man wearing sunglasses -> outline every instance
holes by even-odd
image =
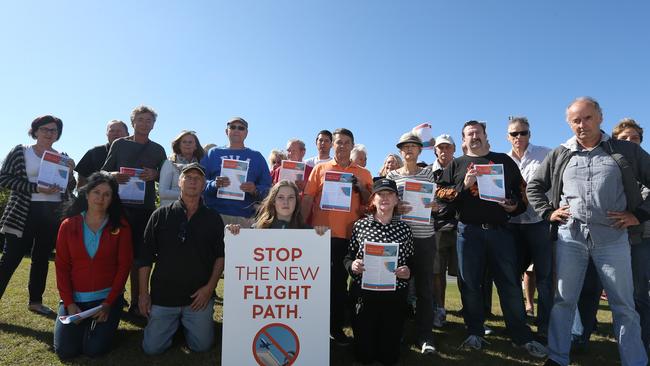
[[[534,300],[535,284],[538,292],[538,304],[537,319],[538,335],[543,339],[547,335],[549,317],[552,305],[552,248],[548,230],[550,224],[541,218],[530,204],[523,214],[511,218],[510,221],[519,253],[519,271],[524,274],[524,282],[527,316],[534,316]],[[508,154],[518,166],[525,181],[529,182],[537,169],[550,151],[547,147],[534,145],[529,142],[531,134],[529,122],[526,117],[514,117],[509,120],[507,138],[513,147]],[[531,263],[533,268],[528,268]]]
[[[206,168],[207,183],[204,194],[205,204],[220,214],[225,224],[238,224],[246,229],[252,225],[255,211],[255,203],[261,201],[266,195],[272,184],[270,172],[265,159],[261,153],[246,147],[244,142],[248,133],[248,122],[239,116],[227,122],[225,132],[229,142],[228,146],[221,148],[212,148],[200,163]],[[226,177],[221,174],[222,159],[231,159],[249,162],[246,180],[242,183],[232,182]],[[245,193],[244,200],[236,200],[221,198],[217,198],[217,190],[222,187],[227,187],[234,184],[240,184],[239,188]]]
[[[140,312],[149,319],[144,332],[143,349],[146,354],[160,354],[170,347],[173,337],[180,325],[183,327],[188,348],[196,352],[208,351],[213,345],[215,332],[213,320],[215,290],[224,267],[224,225],[218,214],[203,204],[202,195],[206,181],[204,168],[196,162],[183,167],[178,183],[180,190],[180,199],[158,209],[152,214],[145,231],[145,244],[138,262],[140,275],[139,302]],[[157,263],[152,274],[153,261]]]

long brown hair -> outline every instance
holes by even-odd
[[[181,154],[180,147],[181,141],[184,136],[191,135],[195,140],[195,149],[192,155],[197,160],[195,161],[200,162],[205,153],[205,152],[201,145],[197,135],[194,131],[183,130],[177,137],[172,140],[172,150],[173,152],[169,159],[173,162],[177,162],[177,157]]]
[[[263,201],[258,209],[254,226],[257,228],[269,228],[277,215],[275,207],[275,200],[281,187],[290,187],[294,192],[296,196],[296,206],[290,220],[289,225],[290,228],[305,228],[304,221],[301,214],[300,206],[301,202],[298,187],[292,182],[286,180],[282,180],[277,183],[271,188],[269,193]]]

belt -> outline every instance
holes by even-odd
[[[503,225],[499,224],[494,224],[485,223],[481,224],[477,224],[477,226],[478,226],[485,230],[497,230],[503,227]]]

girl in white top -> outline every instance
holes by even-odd
[[[178,186],[178,181],[182,168],[187,164],[194,162],[199,162],[204,155],[204,151],[195,132],[183,130],[172,142],[172,148],[173,152],[169,159],[165,161],[161,169],[159,183],[160,206],[167,205],[178,199],[180,194],[180,190]]]

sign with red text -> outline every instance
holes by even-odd
[[[313,229],[242,229],[238,235],[233,235],[226,231],[225,249],[222,365],[280,366],[285,365],[329,365],[329,294],[330,272],[330,232],[320,237]]]

